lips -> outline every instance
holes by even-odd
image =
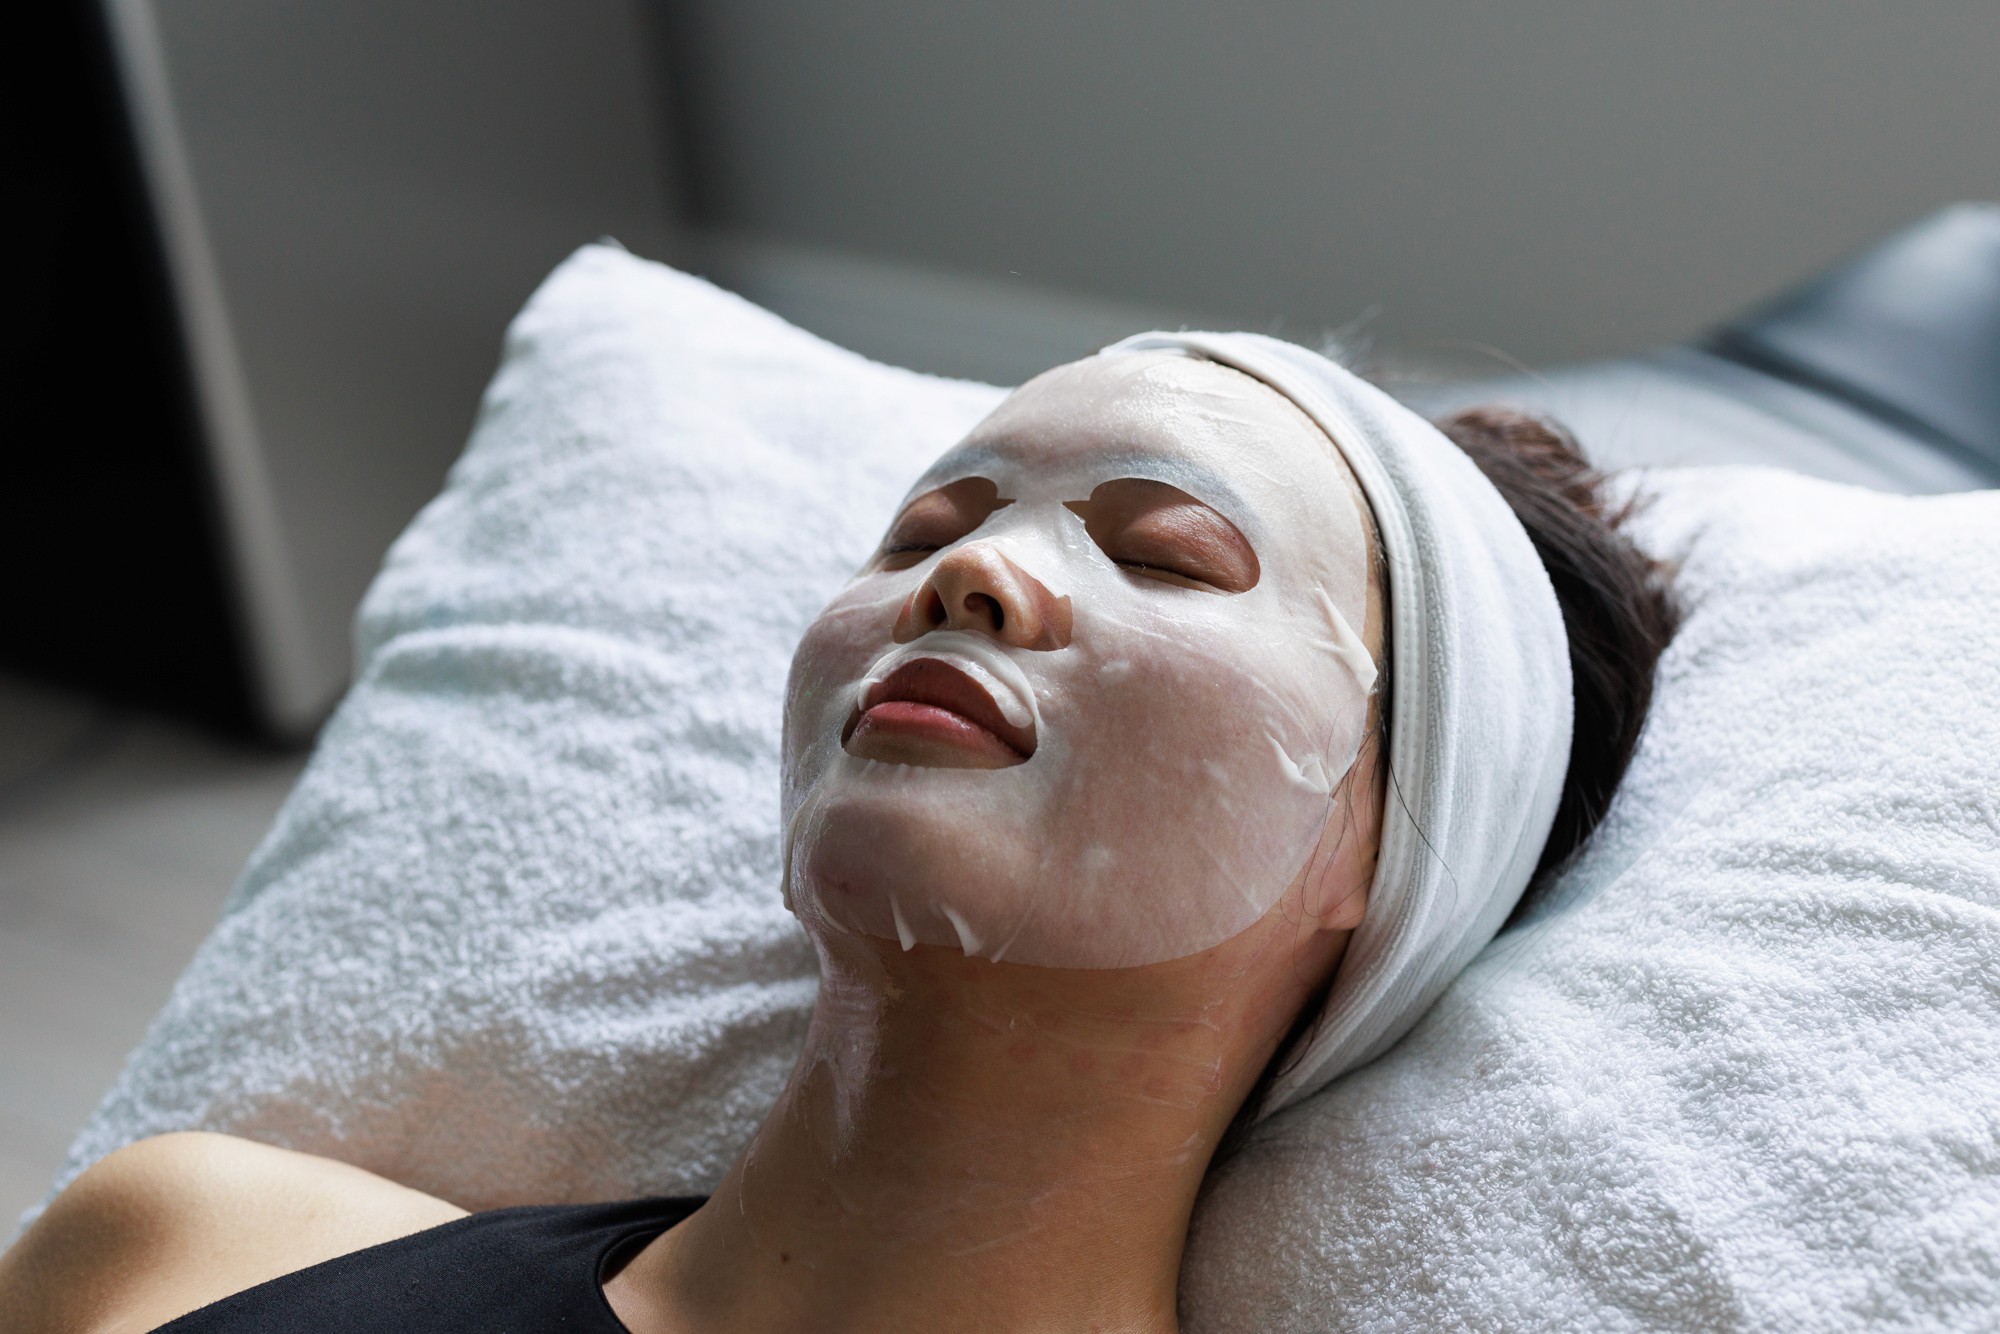
[[[1010,723],[988,689],[968,673],[942,659],[925,657],[907,661],[868,688],[843,740],[850,753],[902,762],[960,767],[1003,767],[1024,762],[1036,749],[1033,725],[1019,726]]]

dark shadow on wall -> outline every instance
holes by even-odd
[[[128,703],[168,709],[235,733],[251,729],[250,689],[240,629],[229,601],[212,495],[163,263],[148,212],[99,5],[66,2],[18,10],[7,42],[7,83],[17,101],[12,162],[14,304],[4,327],[15,423],[0,489],[0,567],[8,571],[0,623],[0,666]]]

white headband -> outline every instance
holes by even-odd
[[[1288,1055],[1259,1115],[1277,1112],[1382,1053],[1412,1027],[1465,965],[1493,938],[1528,884],[1552,825],[1568,763],[1572,728],[1572,683],[1563,618],[1546,572],[1513,511],[1473,463],[1436,428],[1367,382],[1305,348],[1256,334],[1148,333],[1126,339],[1106,352],[1178,349],[1246,372],[1294,402],[1334,440],[1357,477],[1374,514],[1387,569],[1392,657],[1389,759],[1392,786],[1383,813],[1380,856],[1363,922],[1351,937],[1318,1022],[1300,1049]]]

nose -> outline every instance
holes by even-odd
[[[1030,650],[1056,650],[1070,643],[1072,622],[1070,598],[1053,596],[1045,586],[987,543],[975,542],[956,547],[938,559],[930,574],[899,610],[893,633],[894,642],[907,643],[932,630],[949,629],[983,633],[1003,643]]]

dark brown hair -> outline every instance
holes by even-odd
[[[1563,617],[1573,680],[1573,729],[1570,760],[1556,814],[1531,884],[1502,929],[1515,925],[1551,872],[1576,852],[1603,817],[1636,749],[1649,710],[1656,663],[1678,627],[1680,615],[1671,585],[1671,569],[1634,545],[1624,528],[1645,502],[1637,488],[1620,491],[1586,459],[1568,431],[1553,421],[1509,407],[1483,406],[1459,410],[1434,424],[1474,462],[1516,513],[1549,576]],[[1319,1019],[1325,991],[1304,1007],[1223,1137],[1216,1158],[1225,1158],[1240,1145],[1284,1064],[1302,1050]],[[1386,754],[1387,709],[1382,710],[1372,741]]]
[[[1450,415],[1435,423],[1476,464],[1517,515],[1550,577],[1564,620],[1573,680],[1573,735],[1569,765],[1555,819],[1536,871],[1536,882],[1570,856],[1600,822],[1636,748],[1650,707],[1655,665],[1680,622],[1667,568],[1634,545],[1623,529],[1643,501],[1636,488],[1620,496],[1588,462],[1566,429],[1541,417],[1502,407],[1473,407]]]

